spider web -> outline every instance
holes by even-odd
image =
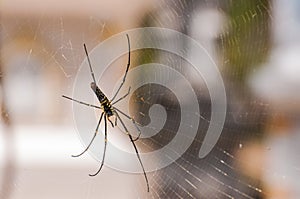
[[[98,176],[90,180],[86,175],[98,166],[92,154],[75,160],[68,158],[73,152],[82,150],[82,145],[77,139],[72,114],[71,104],[60,99],[61,94],[72,96],[74,83],[80,70],[88,70],[79,67],[85,58],[82,44],[86,43],[89,52],[106,38],[117,32],[119,26],[108,20],[102,20],[92,15],[85,18],[66,16],[50,17],[42,14],[37,17],[22,18],[4,14],[1,20],[1,60],[3,70],[7,103],[10,111],[10,117],[14,119],[15,131],[17,141],[16,148],[16,175],[12,184],[4,189],[11,189],[11,198],[39,198],[39,192],[32,187],[39,185],[46,198],[114,198],[122,196],[124,198],[267,198],[268,192],[264,187],[264,175],[277,175],[275,171],[269,169],[264,165],[257,174],[250,168],[260,158],[255,155],[268,151],[268,144],[259,147],[258,153],[252,147],[263,140],[267,119],[273,116],[269,111],[270,104],[261,100],[253,94],[248,81],[253,71],[259,70],[259,66],[267,60],[271,49],[270,28],[273,18],[273,9],[269,1],[208,1],[185,0],[181,1],[160,1],[146,14],[137,18],[141,27],[153,26],[173,29],[183,33],[200,42],[214,59],[223,77],[228,101],[226,119],[221,136],[212,151],[204,158],[199,158],[199,152],[209,125],[212,109],[208,89],[203,78],[199,77],[196,70],[186,60],[171,53],[150,49],[139,50],[132,52],[131,69],[143,64],[155,62],[169,66],[184,76],[190,83],[196,95],[201,112],[199,116],[199,125],[196,136],[186,152],[166,167],[146,173],[149,179],[150,193],[146,193],[146,184],[142,174],[134,174],[118,171],[106,166]],[[149,84],[132,91],[129,97],[129,114],[133,116],[141,126],[146,126],[153,120],[166,121],[162,129],[154,125],[151,130],[157,131],[155,135],[141,139],[136,142],[141,154],[161,149],[175,137],[181,121],[180,103],[174,93],[166,87],[155,84]],[[123,76],[121,72],[128,55],[124,55],[113,61],[108,70],[103,73],[100,86],[109,97],[112,79]],[[80,115],[84,125],[78,130],[92,136],[96,126],[98,112],[88,109],[86,115]],[[89,87],[92,78],[88,75],[80,77],[80,84],[77,89],[83,92],[77,96],[81,100],[89,99],[85,92],[93,94]],[[26,148],[34,141],[41,143],[31,150],[40,150],[49,154],[49,158],[38,156],[37,163],[26,159],[29,155]],[[165,113],[151,118],[149,114],[152,106],[157,104],[165,109]],[[108,134],[109,141],[114,144],[119,143],[112,129]],[[298,163],[294,163],[292,171],[299,175]],[[172,43],[174,39],[165,34],[164,41]],[[113,155],[107,147],[107,158]],[[183,49],[189,50],[189,46],[183,43]],[[186,115],[195,115],[197,112],[187,112]],[[189,96],[185,96],[185,103],[189,103]],[[103,141],[100,134],[96,143]],[[128,140],[127,146],[129,151],[131,146]],[[279,178],[285,178],[283,174],[279,173]],[[144,74],[134,78],[143,78]],[[82,110],[87,108],[77,105]],[[123,94],[128,91],[124,87]],[[24,93],[24,87],[29,88]],[[24,149],[24,153],[19,152]]]

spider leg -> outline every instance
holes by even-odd
[[[113,107],[114,109],[126,117],[130,120],[131,120],[135,127],[139,133],[138,136],[133,140],[135,141],[139,139],[141,134],[141,132],[138,126],[137,125],[135,120],[131,117],[127,115],[127,114],[115,107]]]
[[[100,167],[97,171],[97,172],[93,174],[89,174],[89,176],[96,176],[101,170],[104,164],[105,154],[106,154],[107,138],[107,116],[105,113],[104,117],[105,125],[105,139],[104,150],[102,160]]]
[[[127,97],[129,95],[131,88],[132,87],[129,87],[128,92],[123,96],[111,104],[112,105],[113,105]]]
[[[86,46],[84,43],[84,48],[87,58],[90,70],[92,78],[94,83],[96,83],[94,74],[91,64],[89,56],[87,50]]]
[[[69,100],[77,102],[77,103],[85,105],[91,107],[99,109],[101,109],[101,107],[94,105],[83,102],[72,98],[64,95],[61,96]]]
[[[113,101],[119,92],[125,82],[127,74],[129,69],[130,63],[130,42],[128,34],[126,34],[127,39],[128,43],[128,50],[129,48],[128,52],[129,50],[128,55],[128,61],[126,69],[122,82],[119,87],[112,99],[111,101]]]
[[[114,129],[114,124],[113,123],[109,118],[108,116],[107,119],[111,124]]]
[[[72,157],[78,157],[82,155],[88,150],[95,138],[98,132],[99,127],[103,116],[104,112],[102,113],[96,128],[94,135],[92,139],[86,148],[83,152],[77,155],[72,155]]]
[[[142,168],[146,182],[147,186],[147,190],[149,193],[149,184],[147,176],[142,162],[137,148],[132,137],[130,133],[128,133],[128,131],[125,125],[120,117],[116,111],[116,115],[119,120],[121,123],[123,127],[126,131],[128,136],[129,136],[129,138],[135,150],[135,152]]]

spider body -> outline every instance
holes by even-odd
[[[105,95],[96,84],[97,83],[92,82],[91,85],[91,87],[98,99],[101,105],[102,110],[105,112],[107,117],[113,116],[113,112],[114,112],[111,104],[107,97]]]
[[[89,149],[95,138],[98,132],[99,127],[103,118],[104,121],[104,150],[100,167],[99,168],[96,173],[88,175],[92,176],[96,176],[101,170],[103,166],[106,152],[107,140],[107,120],[113,126],[111,127],[117,126],[117,118],[123,128],[125,134],[129,137],[141,166],[146,182],[147,186],[147,190],[149,193],[149,184],[147,176],[141,159],[137,148],[135,142],[140,138],[141,132],[133,118],[122,111],[116,107],[114,105],[128,96],[130,92],[130,86],[128,91],[125,95],[121,97],[116,100],[115,99],[118,95],[118,94],[125,82],[127,74],[129,69],[130,63],[130,44],[129,37],[126,33],[128,44],[128,61],[125,73],[123,77],[123,81],[110,101],[97,85],[87,50],[85,43],[84,48],[87,58],[90,71],[93,81],[90,86],[93,91],[98,99],[100,106],[94,105],[74,99],[70,97],[63,95],[62,97],[80,104],[90,107],[102,110],[102,112],[93,136],[91,140],[87,146],[84,151],[77,155],[73,155],[72,157],[78,157],[84,154]],[[139,133],[137,137],[135,138],[131,135],[122,119],[119,114],[123,115],[125,117],[131,121],[134,125]],[[110,119],[111,116],[116,116],[114,124]]]

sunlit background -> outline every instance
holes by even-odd
[[[0,4],[0,89],[1,114],[0,131],[0,199],[103,198],[216,198],[295,199],[300,198],[300,67],[300,2],[296,0],[159,0],[139,0],[37,1],[2,0]],[[197,156],[209,124],[211,109],[210,97],[204,81],[195,75],[193,68],[175,55],[151,49],[137,51],[132,53],[132,68],[141,64],[157,62],[170,66],[184,75],[191,85],[197,95],[201,115],[197,135],[193,143],[183,155],[168,167],[148,173],[150,192],[146,193],[146,185],[143,175],[120,172],[106,165],[98,176],[92,178],[87,175],[97,170],[99,164],[89,153],[77,159],[70,156],[79,152],[84,148],[78,135],[71,102],[63,99],[62,94],[72,96],[74,83],[81,64],[85,58],[83,43],[92,49],[104,40],[115,34],[137,27],[161,27],[176,30],[189,36],[201,44],[216,63],[222,76],[226,88],[227,102],[226,120],[220,139],[209,155],[202,159]],[[148,85],[134,93],[131,97],[135,111],[141,113],[136,119],[142,124],[146,124],[149,107],[153,104],[161,104],[166,108],[167,118],[164,129],[154,136],[137,142],[140,151],[145,152],[161,148],[172,139],[180,122],[180,108],[175,96],[168,90],[154,85]],[[183,43],[181,48],[189,50],[191,57],[199,55]],[[170,43],[176,39],[169,35],[164,35],[163,40]],[[126,56],[112,64],[126,65]],[[121,76],[124,70],[112,71],[111,76]],[[82,84],[89,90],[90,76]],[[185,103],[189,103],[189,96],[185,96]],[[180,88],[181,81],[173,83]],[[204,58],[202,65],[208,64]],[[164,116],[156,116],[160,120]]]

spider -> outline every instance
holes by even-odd
[[[99,120],[94,134],[90,142],[87,146],[84,151],[77,155],[72,155],[72,157],[78,157],[84,154],[89,148],[93,142],[98,132],[99,127],[101,122],[104,116],[105,129],[104,133],[105,137],[104,142],[105,142],[104,146],[104,150],[101,164],[99,169],[93,174],[89,174],[89,176],[96,176],[101,170],[103,166],[106,152],[107,140],[107,120],[111,124],[113,128],[117,125],[117,119],[119,120],[130,140],[133,146],[138,159],[142,169],[146,182],[147,186],[147,190],[149,193],[149,185],[147,176],[142,162],[137,148],[135,142],[140,138],[141,132],[137,125],[135,120],[131,117],[125,113],[114,106],[117,103],[129,95],[131,86],[129,87],[128,92],[123,96],[116,100],[115,100],[118,94],[125,82],[127,74],[129,69],[130,63],[130,42],[128,34],[126,34],[127,39],[128,43],[128,61],[125,73],[122,81],[119,87],[111,100],[110,101],[97,85],[95,79],[94,73],[91,64],[87,49],[85,44],[83,45],[85,53],[87,58],[91,76],[93,81],[90,84],[91,88],[95,94],[98,99],[100,106],[94,105],[77,100],[67,96],[63,95],[61,96],[67,99],[83,105],[102,110],[102,112]],[[130,134],[127,128],[119,115],[120,114],[131,120],[135,127],[139,133],[137,137],[135,138]],[[110,119],[110,117],[115,115],[116,116],[115,121],[115,125]]]

